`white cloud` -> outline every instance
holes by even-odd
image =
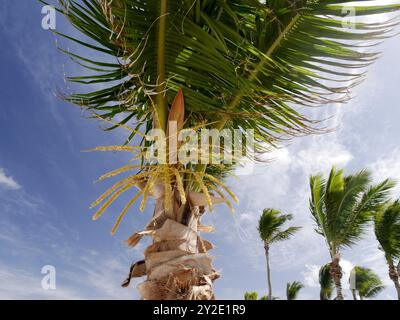
[[[130,257],[140,261],[139,250],[143,249],[140,245],[132,251],[125,250],[119,240],[115,239],[115,247],[111,243],[107,244],[108,249],[102,248],[100,253],[97,247],[83,247],[81,241],[76,240],[76,231],[72,230],[57,210],[49,203],[40,198],[34,197],[23,191],[10,194],[0,193],[0,258],[0,299],[133,299],[137,297],[135,286],[136,281],[127,289],[121,287],[121,282],[127,276],[131,262]],[[57,290],[44,290],[41,286],[42,275],[41,267],[48,264],[55,266],[57,273]],[[17,223],[23,218],[26,223]],[[19,258],[23,251],[23,260]]]
[[[341,259],[340,264],[340,265],[342,268],[343,275],[342,280],[342,285],[343,289],[350,289],[350,285],[349,281],[350,277],[350,274],[355,265],[350,261],[345,259]]]
[[[306,286],[313,287],[319,287],[319,271],[321,267],[321,265],[311,264],[307,264],[305,265],[306,271],[302,272],[303,277],[303,281]],[[349,280],[351,271],[354,267],[353,263],[345,259],[341,259],[340,264],[343,273],[342,280],[342,285],[343,289],[349,289]]]
[[[305,266],[307,270],[302,272],[303,278],[303,282],[306,286],[313,287],[319,287],[319,271],[321,267],[322,266],[311,264],[313,265],[306,264]]]
[[[353,156],[349,150],[342,144],[338,140],[335,136],[331,137],[328,135],[324,137],[318,136],[312,138],[312,143],[311,143],[297,153],[295,164],[303,170],[307,175],[314,174],[318,172],[326,172],[333,166],[343,167],[349,163],[353,158]]]
[[[17,190],[21,188],[21,186],[10,176],[8,176],[3,168],[0,168],[0,186],[2,186],[8,189]]]
[[[400,189],[400,149],[396,149],[390,154],[386,156],[380,158],[370,166],[375,180],[378,181],[388,178],[396,179],[398,183],[397,187],[394,190],[393,194],[399,197]]]

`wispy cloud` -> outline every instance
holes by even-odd
[[[33,196],[22,190],[21,192],[11,193],[0,192],[0,261],[0,299],[133,299],[138,297],[135,287],[136,281],[127,289],[121,287],[121,282],[127,276],[131,262],[130,257],[140,260],[139,250],[144,249],[140,246],[134,250],[124,249],[117,239],[114,246],[109,244],[101,248],[85,245],[78,232],[71,228],[58,210],[38,196]],[[56,290],[46,290],[42,288],[41,283],[42,277],[41,268],[47,264],[55,266],[57,274],[56,279],[57,283]]]
[[[400,189],[400,149],[395,149],[391,154],[380,157],[377,161],[372,164],[371,167],[375,179],[378,181],[388,178],[396,179],[397,183],[397,186],[392,193],[399,197]]]
[[[6,174],[5,170],[2,168],[0,168],[0,186],[2,186],[8,189],[17,190],[21,188],[21,187],[14,179],[14,178]]]
[[[0,299],[10,300],[13,299],[21,299],[25,300],[32,299],[66,299],[71,300],[84,298],[80,293],[79,288],[61,287],[55,290],[46,290],[42,288],[41,283],[42,278],[40,272],[35,273],[31,270],[19,269],[8,264],[0,263],[0,280],[2,284],[0,287]]]

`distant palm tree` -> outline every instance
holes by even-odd
[[[319,274],[320,292],[320,300],[329,300],[331,299],[334,288],[334,284],[331,273],[331,265],[329,262],[320,268]]]
[[[322,175],[311,176],[310,181],[311,192],[310,209],[313,217],[317,225],[316,231],[325,238],[331,258],[331,272],[337,293],[336,299],[343,300],[343,296],[341,283],[342,273],[340,265],[340,249],[354,245],[363,235],[365,228],[371,217],[371,214],[377,211],[387,200],[389,195],[389,191],[394,187],[395,183],[388,179],[374,186],[370,186],[371,180],[371,176],[368,171],[363,170],[353,175],[344,176],[344,170],[337,170],[333,167],[327,180],[325,180]]]
[[[258,300],[258,293],[256,292],[245,292],[244,297],[245,300]],[[262,295],[259,300],[269,300],[267,296],[266,295]],[[273,297],[272,300],[276,300],[278,299],[277,297]]]
[[[350,281],[350,287],[352,291],[354,301],[357,300],[357,292],[361,301],[365,298],[373,298],[379,294],[384,288],[384,286],[381,280],[377,274],[371,270],[372,269],[356,266],[355,266],[351,272]]]
[[[304,286],[301,282],[295,281],[291,283],[287,283],[286,290],[287,301],[288,300],[296,300],[300,290],[304,288]]]
[[[396,271],[395,263],[400,257],[400,203],[398,199],[395,203],[390,204],[375,215],[375,235],[380,245],[380,249],[384,252],[389,271],[389,276],[395,286],[399,301],[400,299],[399,267],[400,261]]]
[[[258,300],[258,293],[256,292],[245,292],[244,297],[245,300]]]
[[[258,229],[260,237],[264,244],[265,253],[266,257],[267,269],[268,293],[268,299],[272,301],[272,288],[270,267],[269,258],[269,251],[271,244],[281,241],[289,239],[292,235],[300,229],[300,227],[290,227],[282,231],[282,226],[288,221],[292,219],[292,215],[288,214],[283,214],[279,211],[274,209],[264,209],[259,221]]]

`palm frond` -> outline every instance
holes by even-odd
[[[87,41],[67,36],[62,36],[87,48],[111,56],[107,61],[97,61],[65,50],[72,59],[88,69],[92,75],[74,76],[68,80],[82,84],[102,84],[103,89],[68,96],[69,101],[100,113],[107,119],[123,114],[122,124],[134,118],[146,129],[150,129],[155,119],[162,118],[161,125],[165,122],[169,104],[181,87],[186,94],[190,125],[197,121],[218,122],[217,128],[226,126],[243,129],[254,129],[257,141],[274,145],[276,140],[313,131],[314,122],[296,110],[295,106],[315,106],[348,99],[348,91],[363,77],[362,73],[354,73],[354,68],[363,68],[375,60],[378,55],[364,48],[390,35],[397,21],[387,20],[380,23],[374,22],[356,21],[355,30],[349,29],[343,21],[346,7],[355,2],[347,1],[269,1],[265,4],[255,0],[201,1],[195,5],[192,0],[171,1],[161,0],[60,0],[60,11],[66,16],[74,27],[91,41]],[[368,17],[375,14],[394,12],[400,8],[399,4],[380,6],[372,3],[368,6],[355,5],[356,17]]]
[[[295,281],[291,283],[287,283],[286,290],[287,301],[288,300],[296,300],[300,290],[304,288],[304,286],[301,282]]]
[[[245,292],[244,297],[245,300],[258,300],[258,293],[256,292]]]
[[[320,268],[319,274],[320,294],[320,299],[323,300],[327,300],[331,299],[333,293],[334,287],[334,283],[331,274],[331,265],[329,262]]]
[[[291,227],[285,230],[282,230],[282,226],[293,218],[291,214],[283,214],[279,211],[275,209],[264,209],[259,221],[258,229],[261,240],[265,242],[270,244],[274,242],[285,240],[289,238],[296,232],[301,228],[298,227]]]
[[[388,257],[395,258],[400,258],[400,201],[398,200],[393,203],[388,205],[380,211],[374,215],[375,229],[375,234],[381,248],[385,253]]]
[[[317,232],[326,238],[331,250],[333,246],[337,249],[341,247],[351,246],[363,236],[366,227],[371,218],[373,213],[381,208],[388,199],[390,192],[395,185],[394,181],[387,179],[375,185],[370,185],[371,181],[371,175],[367,170],[363,170],[351,175],[344,175],[344,170],[332,169],[326,182],[321,175],[312,176],[310,179],[311,195],[310,202],[310,211],[317,225]]]
[[[396,184],[393,180],[387,179],[375,185],[369,186],[367,190],[364,190],[360,201],[360,197],[355,199],[356,200],[348,209],[349,213],[341,224],[345,226],[339,234],[343,236],[340,242],[344,245],[348,246],[353,244],[364,233],[367,222],[371,220],[373,213],[376,212],[385,205],[389,198],[391,192]]]
[[[310,184],[311,196],[309,201],[309,205],[310,211],[317,226],[316,232],[320,234],[325,236],[325,237],[329,238],[329,234],[325,235],[323,233],[329,231],[325,224],[327,224],[326,217],[324,214],[324,202],[326,187],[326,182],[321,175],[310,176]]]
[[[354,276],[355,284],[355,288],[358,292],[361,298],[374,298],[385,288],[381,280],[375,272],[368,268],[356,266],[353,269],[352,273]]]
[[[278,242],[282,241],[287,240],[290,238],[297,232],[302,228],[300,227],[290,227],[287,229],[279,232],[271,239],[271,243]]]

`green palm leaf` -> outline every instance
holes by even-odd
[[[301,283],[297,281],[295,281],[291,283],[287,283],[286,290],[287,301],[288,300],[296,300],[300,290],[304,288],[304,285]]]
[[[385,203],[388,199],[390,191],[394,188],[395,182],[389,179],[385,180],[378,184],[370,186],[371,180],[371,176],[368,171],[363,170],[353,175],[345,176],[343,170],[337,170],[333,167],[326,182],[321,175],[312,176],[310,179],[311,195],[310,202],[310,210],[317,225],[317,231],[326,238],[331,250],[352,246],[364,234],[368,221],[370,221],[372,214],[378,211]]]
[[[320,268],[319,274],[320,294],[320,300],[330,300],[332,296],[334,288],[334,283],[331,274],[331,265],[329,262]]]
[[[390,204],[379,212],[375,214],[374,220],[375,222],[375,234],[378,241],[379,241],[380,247],[384,252],[390,259],[400,258],[400,201],[395,201],[394,203]]]
[[[258,300],[258,293],[256,292],[245,292],[244,297],[245,300]]]
[[[388,20],[381,23],[371,23],[359,21],[355,24],[356,30],[349,29],[342,21],[348,1],[268,1],[264,4],[256,0],[237,1],[193,0],[170,1],[164,0],[116,0],[112,1],[96,0],[60,0],[60,10],[81,33],[92,40],[84,41],[64,35],[69,39],[96,51],[110,55],[112,61],[96,61],[67,52],[76,61],[93,71],[93,75],[70,77],[71,81],[88,84],[101,83],[104,89],[82,94],[72,94],[67,100],[99,113],[106,118],[112,118],[122,113],[127,120],[134,116],[148,130],[155,119],[160,119],[161,126],[165,125],[168,104],[180,88],[184,90],[190,124],[205,118],[209,123],[217,121],[217,127],[229,126],[244,129],[254,129],[257,141],[273,144],[284,136],[290,136],[312,132],[313,122],[295,110],[295,106],[314,106],[348,99],[348,90],[361,79],[362,73],[354,73],[354,68],[363,68],[376,59],[376,54],[364,48],[389,35],[396,22]],[[400,4],[379,6],[371,2],[371,6],[356,6],[356,16],[362,17],[399,10]]]
[[[355,283],[355,290],[357,290],[361,298],[373,298],[377,296],[385,288],[381,280],[376,273],[371,270],[372,269],[356,266],[353,269],[352,273],[354,277]]]
[[[269,244],[286,240],[290,238],[296,232],[302,228],[299,227],[290,227],[286,229],[282,230],[282,227],[286,222],[292,220],[293,216],[289,214],[283,214],[279,211],[275,209],[264,209],[262,214],[259,220],[259,224],[258,229],[261,240]]]

